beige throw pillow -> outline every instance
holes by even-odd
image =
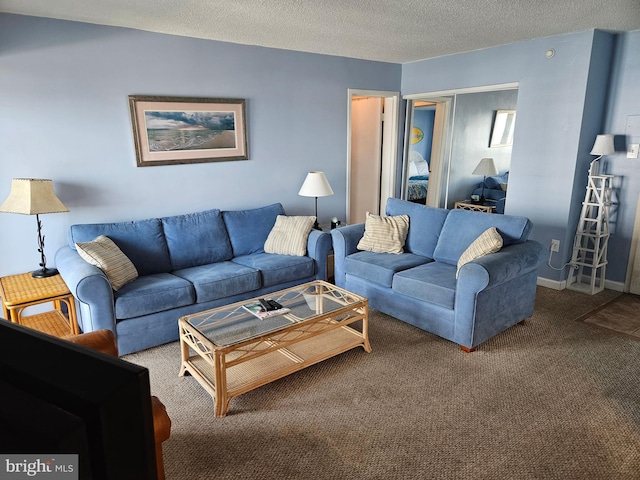
[[[311,229],[316,219],[314,216],[291,216],[277,215],[275,223],[264,245],[264,251],[267,253],[298,256],[305,256],[308,238]]]
[[[357,245],[357,249],[380,253],[388,253],[401,254],[407,237],[409,225],[409,215],[387,216],[379,216],[366,212],[365,233]]]
[[[481,257],[485,255],[498,252],[503,247],[503,239],[495,227],[491,227],[481,234],[463,253],[458,260],[456,276],[457,279],[460,268],[465,264],[473,260]]]
[[[133,264],[111,239],[102,235],[90,242],[76,243],[75,246],[80,256],[89,263],[101,269],[106,275],[111,285],[113,290],[117,291],[124,285],[134,280],[138,277],[138,272]]]

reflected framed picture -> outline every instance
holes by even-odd
[[[512,146],[516,114],[516,110],[497,110],[494,121],[489,147],[505,147]]]
[[[137,166],[152,166],[242,160],[248,159],[245,111],[245,99],[149,96],[131,95],[129,99]]]

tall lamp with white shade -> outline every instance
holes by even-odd
[[[478,175],[483,175],[482,191],[480,199],[480,203],[483,203],[485,201],[484,192],[485,180],[488,175],[497,175],[498,172],[493,158],[482,158],[476,167],[471,174]]]
[[[68,212],[68,208],[59,200],[54,191],[52,181],[48,179],[38,179],[16,178],[12,180],[11,190],[9,196],[0,207],[0,212],[13,213],[29,215],[36,215],[38,238],[38,251],[41,255],[40,269],[33,271],[32,276],[36,278],[46,278],[58,274],[57,269],[46,268],[46,258],[44,252],[44,241],[45,237],[42,234],[42,224],[38,215],[42,214]]]
[[[598,162],[602,156],[607,155],[611,155],[615,153],[614,140],[613,134],[599,134],[597,136],[592,149],[590,153],[592,155],[597,155],[597,157],[591,162],[589,171],[589,175],[598,175],[598,167],[599,163]]]
[[[324,173],[319,171],[314,171],[308,173],[302,186],[299,191],[299,196],[311,197],[315,197],[315,212],[316,220],[313,227],[315,229],[319,229],[317,202],[318,197],[321,197],[333,195],[334,193]]]

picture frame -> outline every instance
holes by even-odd
[[[501,147],[507,147],[512,146],[516,114],[516,110],[497,110],[495,116],[490,141],[490,148]]]
[[[245,99],[130,95],[129,103],[136,157],[137,167],[243,160],[248,160]]]

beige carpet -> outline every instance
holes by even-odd
[[[566,290],[561,292],[539,287],[534,317],[483,344],[476,353],[464,354],[456,345],[375,311],[370,316],[370,337],[373,350],[369,355],[359,348],[233,399],[227,418],[213,418],[211,398],[192,377],[178,378],[179,349],[176,343],[127,356],[127,360],[147,366],[151,373],[152,391],[162,399],[173,421],[172,436],[164,445],[167,479],[560,479],[639,479],[640,467],[640,341],[576,320],[619,295],[608,290],[592,296]]]

